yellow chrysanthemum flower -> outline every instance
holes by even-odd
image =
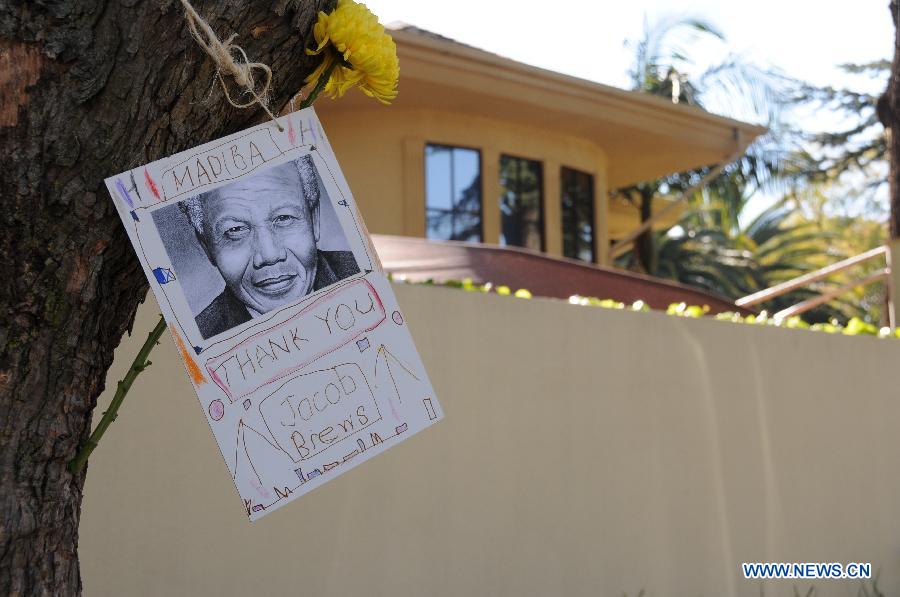
[[[305,79],[306,83],[316,82],[316,88],[333,97],[341,97],[348,89],[357,86],[367,95],[387,104],[397,96],[399,68],[395,42],[365,5],[349,0],[338,0],[337,7],[329,14],[320,11],[313,33],[318,46],[313,50],[306,50],[309,55],[323,54],[322,63]],[[327,77],[327,82],[321,87],[323,77]],[[317,90],[308,99],[313,101]]]

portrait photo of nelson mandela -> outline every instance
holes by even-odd
[[[193,230],[193,235],[202,252],[224,281],[224,289],[195,314],[195,322],[205,340],[361,271],[351,250],[320,250],[323,212],[319,184],[311,157],[306,156],[266,169],[226,185],[179,202],[178,208]],[[328,244],[347,247],[346,239],[329,205],[329,211],[335,222],[329,227],[331,235],[340,235],[339,239],[331,238]],[[161,232],[161,237],[177,271],[178,245]],[[182,274],[178,276],[183,287],[193,282]]]

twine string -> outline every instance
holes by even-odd
[[[238,34],[232,34],[223,43],[218,37],[207,22],[197,12],[188,0],[180,0],[185,12],[185,17],[191,33],[198,44],[213,60],[217,67],[216,75],[220,82],[226,98],[230,105],[237,108],[246,108],[258,103],[281,131],[284,130],[268,106],[267,96],[272,79],[272,71],[268,65],[250,61],[245,51],[238,45],[233,43]],[[242,104],[231,97],[222,72],[231,75],[239,86],[246,89],[252,99]],[[260,92],[256,91],[257,84],[253,74],[254,69],[262,71],[264,78]]]

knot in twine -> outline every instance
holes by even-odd
[[[238,34],[232,34],[223,43],[218,37],[207,22],[200,16],[188,0],[181,0],[185,15],[191,34],[200,46],[214,61],[217,67],[216,73],[228,102],[235,108],[246,108],[258,103],[274,122],[280,131],[284,130],[268,107],[267,95],[272,79],[272,71],[268,65],[257,62],[250,62],[244,50],[233,42]],[[244,88],[253,98],[244,103],[236,102],[230,95],[222,72],[230,74],[239,86]],[[262,71],[264,78],[261,90],[257,92],[253,73],[254,69]],[[238,61],[234,60],[237,55]]]

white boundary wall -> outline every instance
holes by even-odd
[[[249,524],[171,339],[165,336],[91,461],[85,488],[80,547],[86,596],[189,595],[582,596],[635,595],[643,588],[648,596],[759,596],[759,581],[745,581],[740,574],[741,561],[868,562],[881,570],[880,586],[888,595],[900,592],[900,342],[591,308],[540,299],[526,300],[439,288],[397,285],[396,292],[447,417],[444,421],[256,523]],[[95,418],[106,408],[113,389],[158,316],[150,298],[139,313],[134,336],[122,343]],[[816,581],[817,596],[857,595],[858,581]],[[792,595],[792,581],[768,581],[765,595]]]

